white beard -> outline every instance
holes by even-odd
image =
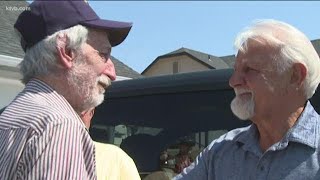
[[[95,107],[99,105],[104,101],[104,97],[105,89],[109,87],[111,84],[111,79],[109,78],[105,75],[102,75],[98,77],[96,81],[95,87],[92,91],[91,96],[92,101],[91,105]],[[102,86],[100,85],[101,83],[102,85]]]
[[[74,91],[72,92],[77,96],[74,96],[82,99],[82,104],[77,106],[79,106],[79,110],[81,111],[96,107],[102,103],[104,99],[104,95],[105,89],[106,88],[111,85],[111,80],[105,75],[98,76],[86,62],[86,60],[80,55],[76,60],[76,62],[74,66],[70,71],[67,78],[67,82],[69,86],[71,86]]]
[[[243,120],[247,120],[253,117],[254,113],[254,108],[255,106],[253,98],[254,96],[252,92],[248,90],[242,89],[235,89],[236,97],[232,100],[231,105],[231,109],[235,116],[236,115],[239,119]],[[240,96],[244,93],[249,93],[251,94],[247,94]]]

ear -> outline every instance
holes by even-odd
[[[292,67],[292,73],[291,80],[291,84],[294,84],[296,88],[300,88],[301,87],[303,82],[305,79],[307,74],[307,70],[305,66],[301,63],[294,63]]]
[[[59,33],[56,39],[57,49],[57,51],[59,58],[60,63],[66,68],[69,69],[71,68],[73,64],[73,60],[75,55],[74,54],[71,50],[67,49],[68,42],[68,38],[66,34],[62,33],[60,35]]]

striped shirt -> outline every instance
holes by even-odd
[[[74,179],[78,180],[82,179],[89,180],[96,179],[95,156],[95,151],[93,142],[80,118],[63,96],[59,94],[46,84],[40,80],[34,79],[28,83],[23,91],[17,95],[17,96],[3,112],[0,117],[0,178],[13,180],[18,179],[36,179],[57,180]]]

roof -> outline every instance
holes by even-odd
[[[112,56],[111,55],[111,59],[115,66],[116,72],[116,74],[121,76],[133,78],[139,78],[143,77],[143,76],[125,64],[116,58]]]
[[[234,96],[234,92],[229,85],[229,79],[233,71],[232,69],[219,69],[188,73],[179,73],[171,75],[155,76],[119,81],[114,82],[106,92],[105,101],[96,108],[93,124],[106,126],[120,125],[118,124],[143,126],[148,127],[180,130],[183,123],[183,130],[189,129],[190,131],[195,130],[199,131],[203,130],[232,129],[240,126],[243,121],[236,120],[236,118],[232,113],[230,107],[230,103]]]
[[[19,8],[26,7],[29,5],[26,1],[0,1],[0,22],[1,26],[0,31],[0,55],[10,56],[11,57],[22,58],[24,57],[24,53],[20,45],[20,41],[17,34],[14,31],[14,30],[13,26],[17,18],[22,11],[16,10],[10,10],[10,7],[15,7]],[[132,69],[119,60],[113,57],[111,57],[115,65],[117,75],[132,78],[137,78],[142,77],[142,75]],[[9,70],[13,68],[12,67],[6,66],[7,67],[2,67]]]
[[[204,53],[199,51],[197,51],[190,49],[182,47],[182,48],[176,50],[171,52],[157,57],[141,74],[144,74],[148,69],[152,67],[153,64],[164,58],[173,57],[177,56],[186,55],[199,62],[206,66],[210,69],[222,69],[229,68],[229,65],[226,63],[220,58],[213,55]]]
[[[311,42],[313,45],[315,49],[319,56],[320,56],[320,39],[315,39],[317,40],[312,40]]]
[[[198,90],[203,90],[207,91],[216,90],[231,89],[229,85],[229,77],[233,70],[229,68],[230,69],[212,70],[201,71],[195,72],[181,73],[159,76],[144,77],[139,79],[132,79],[119,82],[114,82],[110,88],[107,93],[109,98],[121,98],[126,97],[146,95],[150,95],[172,93],[181,92],[185,93]]]
[[[225,61],[223,62],[225,62],[230,66],[228,67],[233,68],[235,63],[235,55],[227,55],[229,56],[225,56],[219,57]]]

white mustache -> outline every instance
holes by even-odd
[[[110,86],[112,81],[111,80],[108,76],[104,75],[102,75],[97,78],[97,83],[99,83],[103,85],[105,89]]]
[[[241,88],[235,88],[234,91],[236,95],[236,96],[240,95],[244,93],[251,93],[253,92],[247,89]]]

